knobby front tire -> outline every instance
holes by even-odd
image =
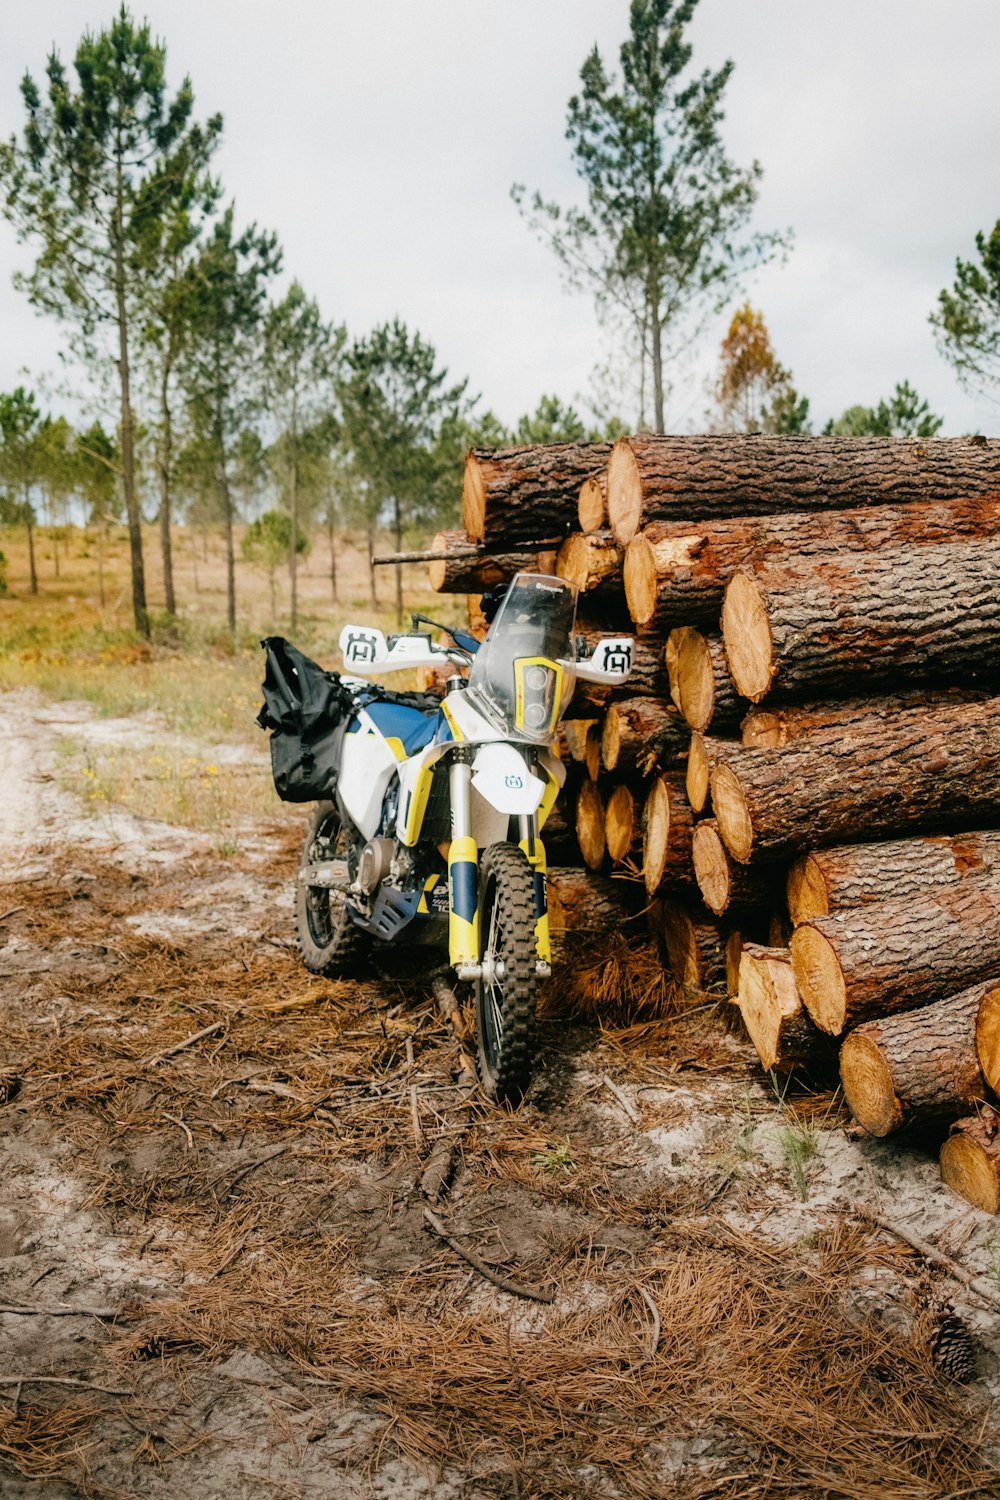
[[[534,874],[522,850],[509,843],[497,843],[486,849],[480,864],[478,914],[480,955],[502,966],[502,974],[489,983],[478,979],[473,986],[478,1073],[485,1092],[499,1102],[519,1103],[530,1081],[534,1058],[534,1041],[538,978],[536,970]]]

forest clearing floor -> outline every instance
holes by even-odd
[[[1000,1494],[1000,1227],[943,1189],[930,1143],[857,1139],[832,1095],[777,1094],[713,1002],[674,1016],[591,1021],[567,1014],[554,980],[540,1029],[538,1079],[519,1111],[497,1111],[462,1081],[460,1044],[422,981],[388,968],[361,983],[311,978],[295,957],[291,895],[303,813],[242,810],[238,838],[141,815],[141,751],[163,751],[169,729],[150,715],[97,718],[92,707],[20,689],[3,694],[0,906],[0,1498],[140,1497],[497,1500],[503,1497],[850,1497],[854,1500],[940,1500]],[[960,1387],[932,1367],[927,1321],[940,1298],[950,1298],[976,1344],[976,1379]],[[933,1244],[982,1281],[971,1290],[854,1210],[859,1203]],[[87,796],[96,754],[134,762],[133,796]],[[213,751],[211,777],[260,772],[267,757],[261,746]],[[429,1207],[449,1237],[532,1297],[504,1292],[453,1249],[425,1216]],[[205,782],[207,747],[176,744]]]

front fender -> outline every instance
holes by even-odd
[[[533,814],[538,810],[547,785],[529,770],[522,754],[510,743],[496,742],[480,747],[472,764],[472,784],[479,795],[499,812],[510,815]]]

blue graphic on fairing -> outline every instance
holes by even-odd
[[[426,713],[419,709],[406,705],[389,702],[376,701],[366,705],[366,710],[382,735],[387,738],[395,738],[400,741],[407,756],[414,755],[432,741],[443,716],[439,713]],[[348,733],[358,733],[358,721],[354,719]]]

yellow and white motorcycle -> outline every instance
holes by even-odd
[[[604,639],[586,661],[577,658],[575,589],[559,578],[524,573],[508,584],[484,641],[416,615],[411,632],[386,639],[379,630],[351,625],[340,634],[346,672],[337,685],[352,700],[329,744],[314,749],[315,758],[327,761],[329,795],[320,803],[305,841],[297,888],[297,933],[305,967],[332,976],[354,971],[372,942],[444,942],[457,980],[473,988],[478,1069],[485,1092],[501,1101],[520,1098],[531,1076],[537,985],[550,971],[545,852],[541,832],[566,776],[552,746],[577,682],[615,684],[630,673],[633,642],[628,638]],[[388,693],[367,680],[396,669],[444,664],[455,667],[444,697],[431,705],[417,695]],[[437,645],[421,624],[445,630],[453,644]]]

